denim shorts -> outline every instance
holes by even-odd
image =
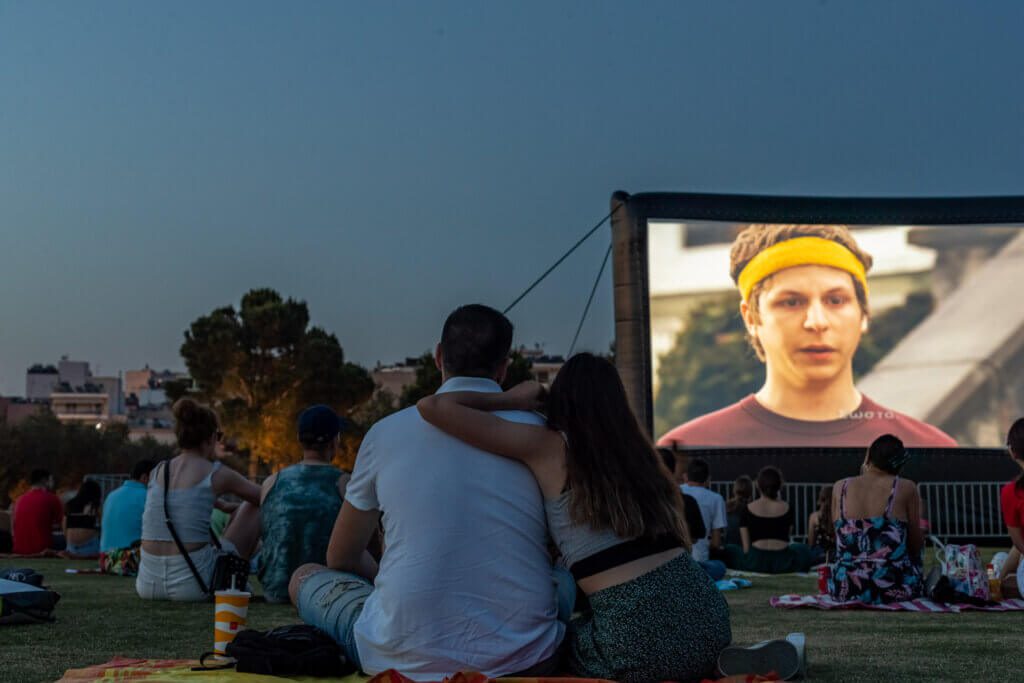
[[[301,584],[297,595],[297,610],[302,621],[322,629],[337,642],[350,662],[361,669],[360,661],[354,638],[354,626],[363,609],[366,600],[373,591],[373,585],[366,579],[355,574],[326,569],[307,576]]]

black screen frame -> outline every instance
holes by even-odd
[[[1024,196],[926,197],[820,197],[661,192],[631,194],[618,190],[611,196],[611,216],[616,364],[637,418],[653,439],[653,384],[650,342],[649,272],[648,261],[648,224],[650,220],[772,223],[832,223],[854,225],[954,225],[958,226],[1024,223]]]

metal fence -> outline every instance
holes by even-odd
[[[123,484],[130,476],[126,473],[119,473],[117,474],[88,474],[83,477],[83,480],[93,481],[99,484],[102,492],[102,500],[104,500],[109,493]]]
[[[918,484],[922,499],[922,519],[929,523],[929,533],[942,538],[983,538],[1004,537],[1008,533],[1002,518],[1000,503],[1000,490],[1004,482],[926,482]],[[780,496],[794,508],[795,518],[794,537],[807,537],[807,522],[809,515],[817,509],[817,497],[821,487],[832,483],[797,483],[785,483]],[[711,489],[727,498],[731,492],[732,482],[715,481],[710,483]]]

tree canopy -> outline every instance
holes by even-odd
[[[306,302],[283,298],[273,289],[254,289],[244,295],[237,310],[231,306],[218,308],[192,322],[180,350],[194,383],[190,393],[215,406],[220,415],[225,433],[242,450],[249,452],[249,476],[256,475],[261,462],[279,465],[293,463],[302,454],[294,432],[297,415],[306,406],[319,403],[328,405],[343,415],[370,398],[375,385],[365,369],[347,361],[336,336],[310,324]],[[172,387],[169,393],[175,399],[183,387]]]

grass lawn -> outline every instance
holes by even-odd
[[[994,683],[1022,679],[1019,654],[1024,640],[1024,612],[1004,613],[927,614],[770,609],[767,602],[770,596],[785,593],[807,593],[816,591],[816,580],[793,577],[754,578],[755,588],[726,593],[731,607],[734,641],[742,645],[800,630],[807,634],[810,681],[981,681]],[[134,579],[94,575],[65,575],[66,567],[88,567],[93,563],[55,560],[34,560],[17,563],[44,573],[48,584],[62,595],[54,624],[0,627],[0,681],[30,682],[56,680],[66,669],[104,662],[116,655],[161,658],[195,658],[212,647],[212,604],[143,603],[134,592]],[[298,622],[292,607],[258,602],[250,607],[249,626],[261,629]]]

